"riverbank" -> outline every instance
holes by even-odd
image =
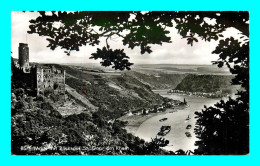
[[[147,120],[153,117],[170,113],[173,113],[184,109],[188,107],[186,106],[177,106],[173,109],[171,108],[165,109],[167,110],[163,112],[151,113],[147,114],[149,115],[125,115],[119,118],[119,120],[123,121],[127,121],[128,122],[126,127],[124,128],[128,131],[127,132],[132,134],[135,135],[138,129],[142,124],[143,123]]]
[[[161,96],[169,98],[174,100],[183,101],[185,97],[189,107],[185,107],[175,106],[174,109],[170,108],[163,112],[155,113],[151,113],[147,115],[136,115],[128,116],[126,115],[120,118],[119,120],[128,121],[128,125],[125,128],[128,132],[143,139],[148,142],[151,141],[151,138],[155,138],[157,134],[160,130],[161,126],[171,126],[171,130],[164,138],[169,141],[169,145],[163,148],[167,150],[174,151],[181,149],[184,150],[195,150],[195,141],[198,141],[194,132],[194,128],[196,123],[195,113],[193,112],[200,111],[205,107],[203,105],[212,106],[220,100],[220,98],[217,99],[192,96],[187,96],[172,94],[167,93],[166,89],[162,90],[154,90],[152,91],[161,95]],[[159,120],[164,118],[168,118],[164,122]],[[190,135],[189,137],[184,133],[189,133]],[[186,118],[189,117],[189,120]]]
[[[196,136],[194,132],[194,128],[196,123],[195,113],[193,112],[200,111],[205,107],[203,105],[212,106],[221,99],[217,99],[207,98],[191,96],[187,96],[172,94],[168,94],[166,90],[157,90],[153,92],[160,94],[161,96],[170,98],[176,100],[183,101],[185,97],[187,102],[190,106],[176,112],[172,113],[159,114],[150,118],[145,121],[140,125],[134,135],[149,142],[151,138],[155,138],[157,134],[160,130],[161,126],[171,126],[171,131],[167,135],[162,137],[169,141],[169,145],[163,148],[171,151],[176,151],[180,149],[184,150],[184,151],[188,150],[192,150],[192,151],[196,148],[195,143],[197,140]],[[167,118],[167,120],[160,122],[161,118]],[[188,132],[190,136],[186,136]],[[189,120],[186,118],[189,117]]]

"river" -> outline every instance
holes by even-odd
[[[166,125],[171,126],[171,130],[164,138],[170,141],[167,147],[164,147],[164,149],[174,151],[181,149],[185,151],[188,150],[192,150],[192,151],[196,148],[194,144],[197,139],[194,133],[194,127],[196,121],[194,111],[201,111],[204,107],[204,105],[208,106],[212,106],[220,100],[220,98],[205,98],[201,97],[191,96],[172,94],[167,94],[167,90],[155,90],[154,92],[159,94],[164,97],[173,98],[171,99],[183,101],[184,97],[188,104],[190,106],[182,110],[178,110],[177,112],[169,113],[164,114],[155,116],[143,122],[137,130],[135,135],[147,141],[151,141],[151,138],[155,138],[157,134],[160,130],[161,126]],[[185,129],[189,123],[193,127],[190,129]],[[191,137],[186,136],[185,132],[191,132]],[[163,118],[169,118],[165,121],[161,122],[158,121]],[[189,116],[191,120],[185,120]]]

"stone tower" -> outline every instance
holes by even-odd
[[[24,43],[19,43],[19,49],[18,47],[19,51],[18,49],[19,53],[19,58],[18,63],[20,67],[24,70],[29,68],[29,49],[28,44]]]

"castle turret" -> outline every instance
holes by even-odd
[[[29,68],[29,49],[28,44],[24,43],[19,43],[19,49],[18,47],[19,51],[19,58],[18,63],[21,68],[25,70],[25,69]]]

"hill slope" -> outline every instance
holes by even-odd
[[[128,133],[123,128],[126,122],[121,122],[117,120],[111,121],[111,119],[119,116],[123,109],[131,107],[138,107],[141,105],[147,105],[152,103],[161,102],[162,97],[152,92],[149,86],[143,84],[139,81],[129,76],[115,76],[107,78],[77,70],[72,67],[56,65],[56,67],[65,69],[67,73],[66,82],[78,92],[85,95],[86,98],[91,99],[92,103],[99,107],[99,111],[93,113],[89,110],[85,110],[80,114],[75,115],[62,116],[53,105],[53,101],[42,96],[35,96],[31,94],[29,85],[14,74],[11,79],[12,83],[11,118],[11,153],[17,155],[108,155],[123,155],[140,154],[144,155],[149,154],[175,154],[172,152],[167,152],[159,147],[168,144],[165,140],[156,139],[148,143],[143,140]]]
[[[106,110],[106,112],[110,118],[117,118],[121,116],[123,112],[127,111],[130,109],[135,109],[152,105],[159,104],[163,102],[163,98],[159,95],[154,93],[149,85],[144,84],[132,75],[120,73],[115,74],[113,73],[105,73],[93,72],[85,71],[83,67],[80,71],[78,67],[61,65],[56,65],[57,68],[61,68],[66,70],[66,84],[75,89],[79,93],[83,96],[87,98],[94,106],[99,107],[100,110]]]
[[[175,74],[171,73],[171,74],[160,72],[158,72],[154,74],[148,73],[144,73],[133,71],[130,72],[126,74],[131,76],[137,79],[143,83],[148,85],[153,89],[171,89],[176,87],[187,75],[188,74]]]
[[[231,85],[231,80],[233,76],[215,75],[198,75],[190,74],[184,78],[181,82],[175,89],[176,90],[184,91],[189,92],[202,92],[209,93],[219,91],[219,90],[230,91],[233,89]]]

